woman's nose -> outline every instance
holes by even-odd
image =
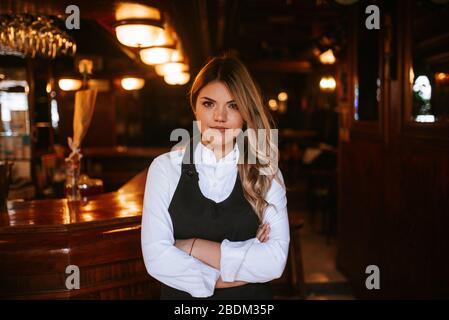
[[[219,107],[215,109],[214,118],[215,121],[224,122],[225,122],[227,117],[227,113],[226,108],[222,107]]]

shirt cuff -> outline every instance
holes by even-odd
[[[224,282],[231,282],[235,281],[236,276],[242,264],[245,257],[247,251],[253,244],[258,238],[254,238],[244,241],[240,241],[232,242],[226,239],[222,241],[221,246],[220,268],[221,278]]]
[[[220,272],[216,269],[209,266],[205,264],[202,264],[201,268],[202,278],[203,279],[204,287],[206,291],[205,293],[195,293],[191,295],[194,297],[203,298],[212,296],[214,293],[215,287],[218,280],[220,276]]]

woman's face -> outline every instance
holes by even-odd
[[[224,83],[219,81],[214,81],[209,83],[200,90],[196,103],[195,110],[195,116],[197,121],[201,122],[200,129],[202,140],[206,144],[211,144],[213,148],[226,145],[232,142],[234,138],[238,135],[240,129],[242,129],[244,121],[233,98]]]

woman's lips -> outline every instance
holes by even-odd
[[[211,127],[211,129],[214,129],[220,131],[222,133],[224,133],[227,128],[221,127]]]

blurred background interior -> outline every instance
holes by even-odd
[[[287,185],[292,239],[289,261],[284,276],[274,283],[277,299],[429,298],[449,296],[449,264],[447,254],[449,217],[449,1],[313,0],[217,0],[117,1],[3,0],[0,5],[0,178],[2,182],[2,202],[10,201],[8,221],[0,226],[4,239],[20,233],[13,226],[48,225],[37,218],[38,210],[24,209],[24,203],[41,203],[43,208],[65,197],[67,138],[72,136],[75,92],[86,85],[98,91],[92,122],[82,144],[81,182],[86,196],[107,196],[130,190],[130,180],[142,192],[146,170],[153,159],[173,146],[169,133],[176,128],[192,129],[193,116],[186,95],[193,78],[209,57],[225,52],[235,53],[249,68],[279,129],[280,167]],[[1,264],[0,297],[45,298],[100,298],[157,297],[157,284],[147,279],[138,256],[133,267],[143,275],[131,285],[125,275],[115,282],[113,275],[91,283],[91,289],[76,294],[65,289],[58,274],[54,280],[36,280],[17,271],[13,282],[7,275],[21,263],[4,240],[0,252],[10,262]],[[365,281],[369,264],[380,267],[380,290],[368,290]],[[138,236],[139,200],[131,209],[125,200],[120,210],[136,210],[136,221],[128,235],[135,246]],[[101,219],[101,205],[91,215],[63,220],[62,224],[69,225]],[[101,281],[116,283],[116,287],[102,287]],[[365,11],[369,5],[375,5],[373,11]],[[22,209],[26,218],[18,217]]]

